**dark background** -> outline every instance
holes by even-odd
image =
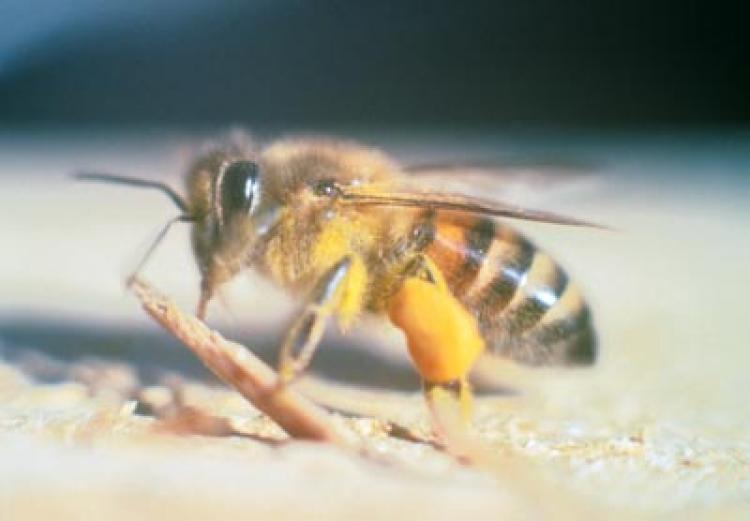
[[[746,40],[743,16],[720,3],[674,2],[563,2],[556,0],[480,2],[227,1],[110,2],[104,7],[86,0],[74,0],[64,9],[54,2],[21,3],[14,0],[0,10],[0,17],[11,35],[0,40],[0,123],[165,124],[331,125],[438,126],[470,127],[507,125],[620,127],[740,125],[749,121]]]

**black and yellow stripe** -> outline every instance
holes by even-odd
[[[534,327],[557,302],[562,295],[568,284],[568,277],[560,267],[552,262],[550,258],[543,253],[536,251],[534,265],[543,262],[551,263],[551,270],[542,274],[536,273],[531,267],[531,275],[526,277],[524,294],[518,298],[519,302],[509,307],[503,315],[503,321],[511,334],[519,334]]]
[[[501,314],[514,299],[520,288],[524,287],[528,279],[528,274],[534,260],[536,253],[534,246],[524,238],[504,227],[496,237],[496,243],[491,251],[492,255],[487,260],[487,266],[485,270],[489,272],[474,290],[474,297],[473,301],[480,311],[479,316],[483,322],[493,319]]]
[[[596,341],[588,309],[565,272],[549,256],[537,249],[525,238],[507,226],[485,217],[455,218],[441,212],[429,220],[429,232],[421,235],[430,239],[420,243],[420,250],[429,256],[442,271],[454,295],[476,315],[488,345],[492,351],[528,364],[567,363],[591,363],[595,357]]]

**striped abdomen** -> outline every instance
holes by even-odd
[[[426,214],[421,225],[423,241],[420,248],[441,270],[455,296],[477,316],[481,330],[490,351],[521,362],[535,365],[554,364],[589,364],[596,358],[596,339],[588,307],[577,288],[570,282],[565,272],[547,255],[510,227],[486,217],[462,216],[439,212]]]

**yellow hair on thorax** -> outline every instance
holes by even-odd
[[[351,218],[336,217],[327,221],[316,236],[311,255],[312,271],[318,273],[323,273],[342,259],[348,257],[353,259],[346,277],[336,295],[336,311],[341,329],[345,330],[359,314],[363,308],[369,280],[367,268],[359,252],[362,245],[371,241],[372,235],[365,223]]]

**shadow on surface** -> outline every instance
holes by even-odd
[[[127,364],[136,371],[141,382],[146,385],[158,384],[166,373],[177,373],[188,378],[213,383],[218,382],[190,352],[177,341],[155,327],[152,331],[135,328],[109,327],[83,322],[76,323],[39,319],[35,320],[0,320],[0,358],[19,366],[38,381],[53,382],[65,379],[65,366],[92,361],[113,362]],[[419,389],[419,379],[410,367],[339,341],[326,340],[314,359],[311,371],[329,380],[373,388],[403,391],[415,391]],[[227,337],[252,347],[254,353],[270,365],[275,366],[277,340],[275,336],[267,334],[237,336],[229,333]],[[36,360],[43,359],[53,363],[32,363]]]

